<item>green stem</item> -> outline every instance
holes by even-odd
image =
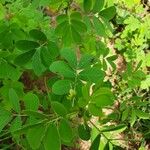
[[[113,144],[109,138],[102,132],[101,131],[92,121],[88,121],[98,130],[99,133],[103,135],[104,139],[105,137],[113,146]]]
[[[1,135],[0,134],[0,138],[8,135],[11,133],[14,134],[24,129],[28,129],[29,128],[43,123],[47,121],[47,119],[45,119],[41,121],[34,124],[24,126],[23,128],[18,129],[11,132],[11,131],[5,133]]]

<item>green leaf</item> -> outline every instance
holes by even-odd
[[[42,62],[45,66],[46,67],[48,68],[52,62],[51,55],[51,54],[50,50],[46,47],[41,47],[40,56],[41,56],[41,60]]]
[[[51,64],[49,70],[50,68],[50,72],[51,71],[54,73],[56,73],[65,77],[72,78],[76,77],[75,76],[75,72],[63,61],[56,61]]]
[[[111,125],[112,126],[107,126],[102,130],[100,131],[103,132],[110,132],[120,130],[124,130],[128,127],[124,124],[119,124],[121,125],[115,125],[117,126]]]
[[[63,104],[60,103],[56,101],[52,101],[51,103],[52,107],[55,112],[56,113],[60,116],[65,117],[67,115],[67,111]]]
[[[35,50],[32,50],[28,51],[24,53],[21,54],[15,58],[14,63],[18,65],[22,66],[29,62],[32,58],[35,52]]]
[[[116,8],[114,6],[110,6],[112,7],[109,7],[101,11],[99,14],[101,16],[108,20],[109,20],[113,19],[116,14]]]
[[[92,146],[91,144],[90,150],[99,150],[100,141],[101,137],[101,134],[98,134],[92,143]]]
[[[96,83],[100,81],[103,81],[105,73],[100,69],[96,67],[91,67],[93,68],[89,68],[84,70],[79,73],[79,78],[83,80],[91,82]]]
[[[62,14],[58,16],[57,16],[56,20],[59,24],[68,20],[68,16],[66,14]]]
[[[7,125],[12,118],[12,114],[11,116],[10,112],[7,111],[0,107],[0,134],[2,130],[6,125]]]
[[[85,68],[90,66],[91,64],[92,66],[93,61],[94,63],[95,57],[92,57],[94,56],[87,54],[83,54],[85,55],[82,55],[78,65],[79,69]]]
[[[82,20],[81,20],[82,18],[80,14],[78,13],[73,12],[69,15],[71,16],[63,17],[60,19],[57,20],[62,20],[64,21],[59,21],[57,26],[55,30],[56,35],[61,36],[63,41],[64,46],[69,46],[75,43],[77,44],[81,43],[82,40],[81,35],[82,34],[87,30],[86,27],[86,26]],[[65,19],[65,20],[63,19],[64,17]],[[78,16],[80,17],[77,17]]]
[[[68,121],[64,119],[61,119],[60,123],[59,124],[59,133],[62,140],[63,141],[67,143],[70,143],[71,142],[73,138],[73,134],[72,129]]]
[[[50,57],[52,60],[59,56],[59,48],[56,42],[50,41],[49,40],[47,47],[49,51],[51,56]]]
[[[37,29],[33,29],[32,31],[31,29],[29,33],[32,38],[36,40],[43,41],[45,41],[43,42],[47,41],[47,38],[45,34],[41,31]]]
[[[91,103],[88,105],[88,109],[91,114],[95,116],[101,116],[102,114],[102,109],[101,108],[96,106],[95,104]]]
[[[9,91],[9,99],[11,103],[14,110],[18,113],[20,113],[21,109],[20,110],[19,98],[15,90],[11,88]]]
[[[91,100],[94,104],[95,102],[97,106],[101,107],[109,105],[112,105],[114,101],[114,97],[110,89],[108,88],[102,87],[100,88],[93,93],[91,97]]]
[[[78,33],[83,33],[87,31],[87,28],[85,24],[83,24],[85,23],[79,20],[71,19],[72,26],[73,26],[75,30],[76,28],[76,31],[80,32]]]
[[[106,31],[106,30],[103,24],[98,18],[94,16],[93,20],[93,24],[96,31],[96,34],[101,35],[99,36],[106,37],[107,35],[105,31]]]
[[[15,134],[20,134],[20,135],[28,133],[26,132],[33,127],[37,126],[38,125],[46,123],[48,121],[45,119],[41,120],[37,119],[39,120],[34,120],[34,122],[28,122],[28,123],[24,125],[20,128],[12,132]]]
[[[149,68],[150,67],[150,52],[146,54],[146,64]]]
[[[18,80],[20,78],[21,74],[20,70],[17,68],[16,68],[4,61],[3,61],[1,62],[0,63],[0,78],[9,79],[13,80],[14,81]]]
[[[150,113],[147,113],[141,110],[137,109],[135,109],[135,114],[141,119],[150,119]]]
[[[82,98],[79,98],[78,102],[78,106],[82,108],[86,107],[86,106],[88,103],[89,102],[85,99],[81,97]]]
[[[92,85],[88,84],[85,84],[82,88],[82,95],[85,100],[88,101],[90,100],[90,91],[89,93],[90,89],[90,86]]]
[[[94,6],[92,11],[95,13],[101,12],[100,11],[104,6],[105,0],[95,0]]]
[[[119,146],[115,145],[113,146],[113,150],[123,150],[125,149]]]
[[[88,141],[90,139],[91,135],[91,128],[87,125],[80,124],[78,127],[78,131],[79,137],[83,140]]]
[[[75,27],[71,24],[72,25],[68,25],[66,28],[65,33],[66,37],[65,35],[63,38],[64,45],[68,46],[73,43],[80,44],[82,40],[80,33],[79,33]]]
[[[64,34],[66,30],[65,30],[68,25],[68,20],[64,21],[59,23],[58,21],[59,24],[56,26],[55,31],[56,35],[61,36],[63,37],[63,33]],[[68,18],[68,17],[67,16],[67,18]]]
[[[67,61],[71,67],[76,68],[77,64],[77,58],[74,50],[73,50],[69,48],[63,48],[60,53],[62,54],[60,55],[64,58],[66,59],[64,60],[68,60]]]
[[[113,55],[109,57],[107,57],[107,61],[114,61],[119,57],[117,55]]]
[[[40,45],[36,42],[27,40],[21,40],[16,42],[16,46],[19,50],[26,51],[32,50],[38,48],[39,46]]]
[[[11,122],[10,130],[12,133],[13,135],[13,132],[20,128],[21,128],[22,124],[21,118],[22,117],[18,116]],[[14,135],[15,135],[15,134],[14,133]]]
[[[52,92],[57,95],[63,95],[68,93],[71,88],[72,82],[69,80],[60,80],[56,81],[52,87]]]
[[[143,60],[139,61],[136,67],[135,71],[139,70],[142,65],[143,61],[141,61]]]
[[[107,142],[103,150],[109,150],[109,142]]]
[[[22,6],[25,8],[29,6],[30,4],[30,0],[25,0],[23,1],[22,2]]]
[[[139,70],[133,73],[133,77],[138,79],[143,80],[146,78],[146,75],[143,71]]]
[[[91,10],[92,4],[92,0],[83,0],[83,7],[85,12],[89,12]]]
[[[146,78],[146,80],[143,80],[141,83],[141,88],[143,89],[147,89],[148,90],[150,86],[150,75],[147,75]]]
[[[32,67],[36,75],[38,76],[42,75],[42,74],[46,69],[44,65],[42,64],[41,55],[41,49],[38,49],[33,56],[32,61]]]
[[[45,133],[46,127],[42,124],[35,126],[31,128],[27,131],[26,136],[27,140],[30,145],[32,149],[38,149],[40,146],[45,135]]]
[[[14,138],[17,143],[18,145],[20,141],[20,134],[18,134],[14,133],[14,132],[22,127],[22,121],[20,116],[18,116],[11,122],[10,131],[11,133],[13,138]]]
[[[48,118],[48,115],[45,114],[40,111],[28,110],[24,110],[21,112],[31,117],[40,119],[44,119]]]
[[[96,106],[100,107],[109,106],[107,105],[112,105],[113,103],[112,97],[111,99],[109,96],[110,95],[104,95],[102,94],[96,97],[92,98],[92,102],[93,100],[96,104]]]
[[[106,72],[107,68],[107,63],[105,59],[103,59],[103,70],[105,70]]]
[[[82,16],[80,12],[76,11],[72,12],[70,16],[71,18],[72,19],[81,21],[82,20]]]
[[[63,22],[57,25],[56,29],[55,30],[56,35],[57,35],[61,37],[62,37],[63,43],[65,46],[69,46],[73,43],[75,42],[75,43],[79,41],[81,41],[81,37],[77,31],[72,28],[72,25],[69,24],[68,21],[64,21],[66,22]],[[77,37],[75,38],[78,38],[78,41],[75,41],[74,39],[76,35]],[[73,33],[74,32],[76,33]]]
[[[91,19],[90,16],[85,15],[83,18],[84,23],[86,24],[87,32],[90,33],[92,29]]]
[[[131,109],[127,108],[123,111],[121,120],[124,121],[128,118],[130,110]]]
[[[23,100],[24,98],[25,108],[27,110],[37,111],[39,106],[39,100],[37,96],[38,95],[36,95],[32,93],[28,93],[24,96]]]
[[[43,141],[44,146],[45,150],[61,150],[61,144],[59,134],[57,129],[55,125],[54,124],[50,124],[47,130],[46,135]]]
[[[134,109],[135,108],[132,108],[130,120],[131,128],[133,126],[136,121],[137,117],[136,118],[136,113]]]

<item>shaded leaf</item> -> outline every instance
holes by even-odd
[[[38,149],[40,146],[43,139],[45,135],[45,133],[46,127],[42,124],[35,126],[31,128],[27,131],[26,136],[27,140],[30,145],[32,149]]]
[[[32,38],[36,40],[42,41],[46,41],[47,39],[46,35],[41,31],[37,29],[32,29],[32,31],[31,29],[29,33]]]
[[[41,55],[41,49],[38,49],[34,54],[32,60],[32,66],[34,71],[37,76],[43,75],[42,74],[46,69],[44,65],[42,64]]]
[[[41,49],[40,54],[42,63],[46,66],[44,67],[49,67],[52,62],[51,55],[51,54],[50,50],[46,47],[41,47]]]
[[[61,144],[59,134],[57,128],[54,124],[50,124],[48,127],[45,138],[44,138],[43,142],[45,150],[61,150]]]
[[[29,62],[32,58],[35,52],[35,50],[32,50],[28,51],[17,56],[14,61],[15,64],[22,66]]]
[[[101,135],[102,134],[98,134],[92,143],[91,148],[90,146],[90,150],[99,150],[100,141]]]
[[[20,113],[21,109],[20,110],[19,98],[15,90],[11,88],[9,91],[9,97],[10,103],[11,103],[14,110],[18,113]]]
[[[78,20],[80,20],[78,21],[82,20],[82,16],[80,12],[76,11],[72,12],[70,16],[72,18],[70,19]]]
[[[22,123],[21,118],[22,117],[18,116],[11,122],[10,131],[11,132],[13,139],[14,137],[15,141],[19,144],[20,140],[20,134],[17,134],[13,132],[21,128],[22,127]]]
[[[73,137],[73,134],[72,129],[68,121],[64,119],[61,119],[60,123],[59,124],[59,133],[62,140],[63,141],[67,143],[72,141]]]
[[[49,41],[47,47],[49,51],[51,56],[50,55],[49,59],[53,59],[52,60],[59,56],[59,48],[56,42],[52,41]]]
[[[83,140],[88,141],[90,139],[91,135],[91,130],[89,126],[87,125],[80,124],[78,127],[78,131],[79,137]]]
[[[92,0],[83,0],[83,7],[85,12],[89,12],[91,10],[92,4]]]
[[[39,44],[37,42],[26,40],[21,40],[16,42],[16,47],[20,50],[27,51],[35,49],[39,47]]]
[[[37,111],[39,106],[39,100],[37,96],[38,95],[36,95],[32,93],[27,93],[24,97],[25,108],[26,110]]]
[[[55,112],[56,113],[61,116],[64,117],[67,115],[67,111],[63,104],[60,103],[56,101],[52,101],[51,103],[52,107]]]
[[[107,142],[103,150],[109,150],[109,142]]]
[[[6,125],[7,125],[12,118],[12,114],[11,116],[10,112],[7,111],[0,107],[0,134],[2,130]]]
[[[6,62],[2,61],[4,62],[0,62],[0,78],[9,79],[10,79],[14,81],[18,80],[20,78],[21,74],[20,70],[19,69],[14,67]]]

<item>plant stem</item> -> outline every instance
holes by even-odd
[[[113,146],[113,144],[109,138],[102,132],[101,131],[92,121],[88,121],[98,130],[99,133],[103,135],[103,137],[105,137]]]

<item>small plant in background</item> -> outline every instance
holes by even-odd
[[[120,4],[112,1],[96,0],[53,0],[49,1],[45,0],[19,0],[9,1],[2,0],[0,3],[1,12],[0,10],[0,149],[19,149],[58,150],[68,148],[77,148],[78,140],[91,141],[90,150],[97,150],[137,148],[144,146],[149,139],[149,127],[148,125],[150,117],[149,113],[149,85],[148,80],[149,54],[147,50],[149,38],[148,34],[145,30],[149,25],[147,15],[143,20],[140,18],[134,18],[128,14],[123,15],[115,12],[121,11]],[[126,60],[125,68],[121,73],[117,69],[118,52]],[[121,25],[125,27],[124,31],[116,34],[116,28]],[[109,44],[114,37],[115,41],[115,47],[116,51],[110,48]],[[144,58],[139,59],[138,54],[139,50],[143,54]],[[131,25],[132,19],[137,23],[135,28]],[[130,39],[133,45],[129,45],[134,49],[131,50],[128,44]],[[129,54],[135,49],[135,57]],[[143,10],[140,4],[140,10]],[[138,41],[140,37],[140,44]]]

